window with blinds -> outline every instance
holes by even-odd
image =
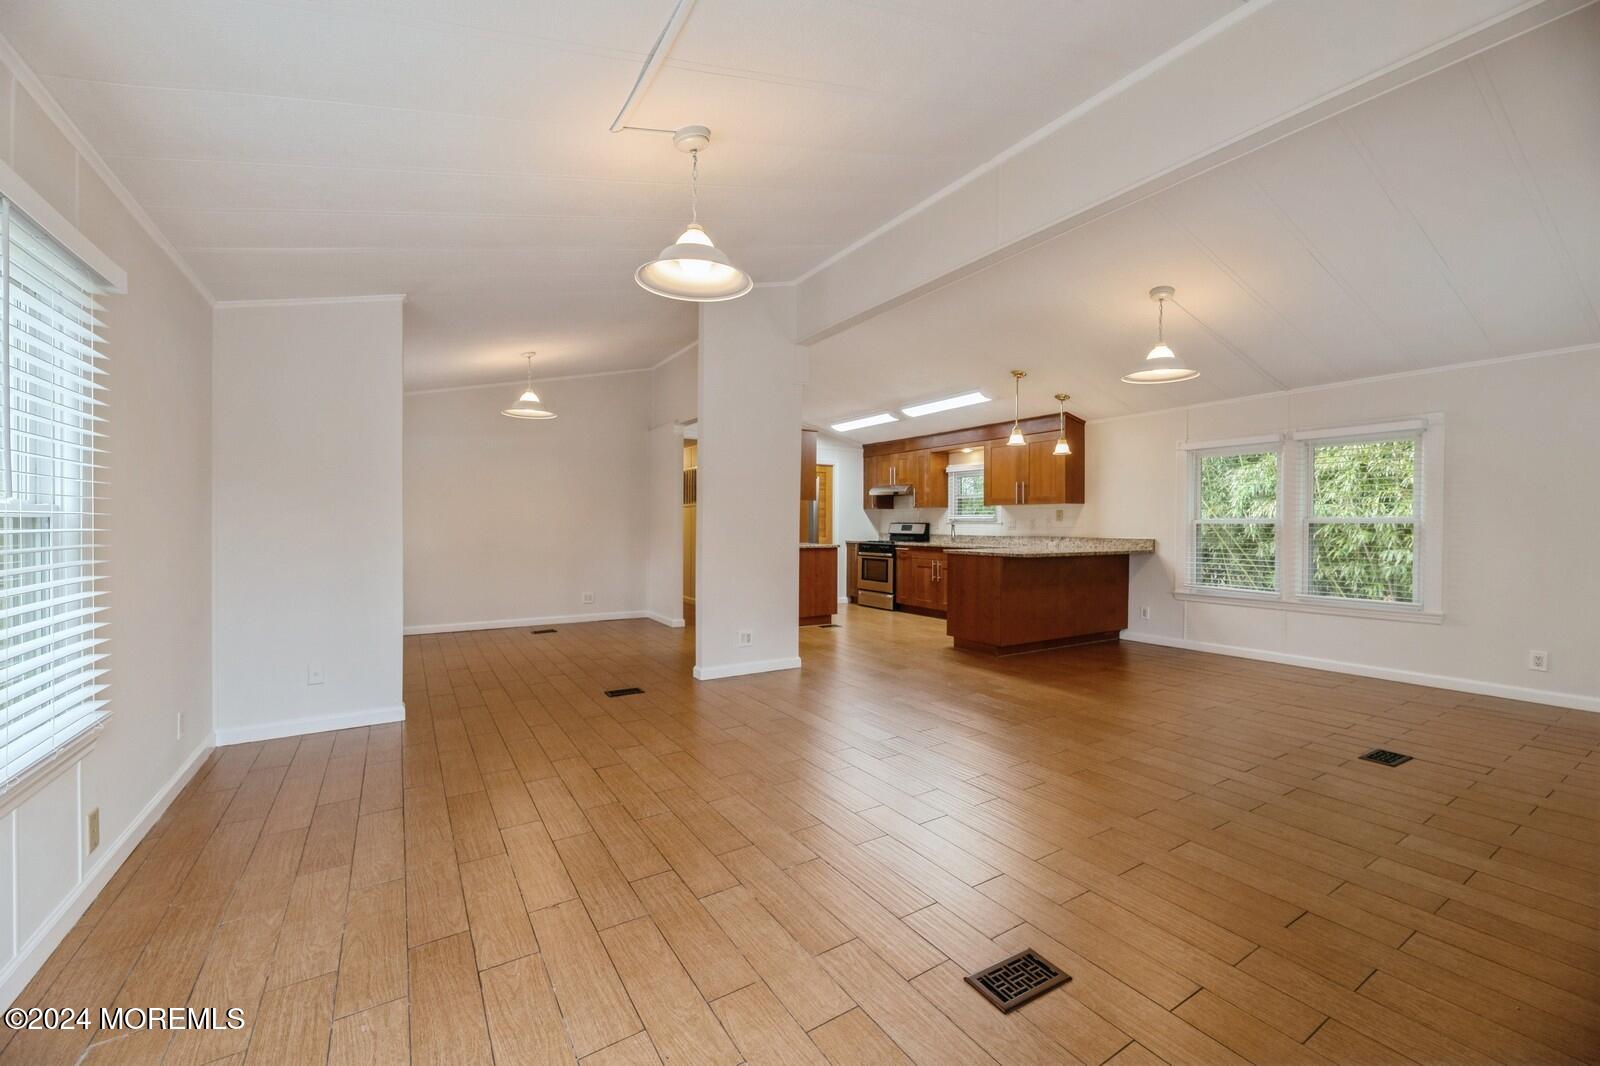
[[[1278,523],[1279,458],[1276,450],[1193,452],[1191,463],[1191,541],[1189,547],[1189,586],[1200,588],[1262,593],[1275,592],[1278,587],[1277,527]]]
[[[998,516],[997,508],[984,503],[984,472],[982,466],[969,469],[958,469],[949,471],[949,511],[951,516],[966,521],[996,521]]]
[[[1311,596],[1402,604],[1417,603],[1418,502],[1420,453],[1416,434],[1397,438],[1314,442],[1306,443],[1305,516],[1305,593]]]
[[[0,791],[104,719],[105,643],[98,620],[99,550],[97,508],[103,367],[93,282],[82,267],[8,202],[0,198],[0,296],[6,311],[0,341],[0,746]]]

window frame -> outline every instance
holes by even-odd
[[[991,513],[986,515],[967,515],[959,514],[957,508],[958,495],[956,491],[957,479],[961,476],[976,473],[986,478],[986,469],[983,463],[950,464],[946,469],[947,483],[947,516],[962,524],[991,524],[998,523],[1000,519],[998,506],[982,504],[991,508]],[[982,495],[980,491],[979,499],[981,505]]]
[[[1183,514],[1182,558],[1177,578],[1179,591],[1192,595],[1244,601],[1278,601],[1284,587],[1284,541],[1285,469],[1283,441],[1280,435],[1210,442],[1183,448],[1185,499]],[[1226,525],[1274,525],[1274,550],[1273,589],[1269,591],[1196,584],[1191,583],[1198,529],[1203,524]],[[1271,453],[1276,456],[1275,515],[1272,519],[1249,518],[1205,519],[1199,515],[1201,496],[1200,478],[1203,461],[1208,458]]]
[[[1179,517],[1180,550],[1172,595],[1179,600],[1224,603],[1341,616],[1439,624],[1444,618],[1443,560],[1445,467],[1444,414],[1435,413],[1383,422],[1300,430],[1287,433],[1227,440],[1180,442],[1178,446],[1182,492]],[[1405,437],[1417,440],[1413,511],[1410,522],[1414,526],[1413,603],[1355,599],[1310,593],[1310,575],[1313,486],[1312,449],[1318,445],[1398,439]],[[1212,455],[1249,453],[1278,450],[1277,591],[1268,593],[1189,584],[1199,497],[1199,459]]]

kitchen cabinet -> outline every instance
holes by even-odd
[[[915,507],[946,507],[948,502],[948,490],[946,476],[948,453],[918,450],[863,457],[863,491],[881,485],[905,485],[912,488]],[[895,497],[874,497],[863,495],[867,508],[892,507]]]
[[[857,543],[852,542],[847,545],[846,590],[848,600],[852,603],[858,602],[858,559],[859,551]]]
[[[946,452],[921,451],[915,454],[912,483],[914,494],[914,505],[919,508],[943,508],[948,506],[948,485],[947,468],[950,455]]]
[[[799,553],[799,622],[801,626],[821,625],[830,622],[838,608],[837,587],[838,558],[837,546],[803,547]]]
[[[948,602],[944,555],[943,549],[911,547],[897,549],[896,570],[896,607],[922,612],[942,614],[946,611]]]
[[[818,432],[813,430],[801,430],[800,499],[803,502],[818,500],[818,488],[816,471]]]
[[[1011,446],[1002,441],[989,442],[985,450],[985,504],[1006,506],[1024,504],[1064,504],[1085,502],[1082,451],[1082,425],[1068,421],[1068,440],[1073,449],[1073,455],[1059,456],[1053,454],[1058,434],[1028,436],[1025,446]]]

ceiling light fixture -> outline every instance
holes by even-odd
[[[1054,396],[1058,400],[1059,422],[1059,435],[1052,453],[1057,456],[1065,456],[1073,454],[1065,433],[1064,410],[1064,403],[1071,398],[1069,394],[1061,393]]]
[[[1150,298],[1158,302],[1158,343],[1149,352],[1138,368],[1122,377],[1122,382],[1136,384],[1151,384],[1170,383],[1194,379],[1199,376],[1199,371],[1184,366],[1164,340],[1164,302],[1175,295],[1173,286],[1156,286],[1149,291]]]
[[[635,281],[645,290],[667,298],[696,302],[713,302],[733,299],[748,293],[754,285],[750,276],[732,263],[727,255],[715,247],[710,237],[698,222],[698,159],[700,151],[710,144],[710,132],[705,126],[686,126],[673,133],[673,146],[691,155],[692,220],[675,243],[662,250],[658,257],[638,268]]]
[[[524,354],[528,362],[528,372],[526,388],[513,406],[502,410],[502,414],[508,417],[526,420],[548,420],[558,417],[555,413],[540,407],[540,399],[534,390],[531,363],[536,352],[528,352]]]
[[[1011,373],[1014,379],[1015,403],[1013,428],[1006,442],[1008,446],[1024,446],[1026,441],[1020,428],[1020,380],[1026,376],[1026,371],[1012,369]]]
[[[838,423],[832,424],[831,428],[839,433],[899,421],[894,415],[884,412]]]
[[[926,415],[988,402],[990,398],[980,390],[938,400],[904,407],[901,412],[909,417],[920,417]]]

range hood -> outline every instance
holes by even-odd
[[[891,484],[871,487],[866,491],[868,495],[874,497],[887,497],[911,495],[913,490],[911,485],[897,485]]]

